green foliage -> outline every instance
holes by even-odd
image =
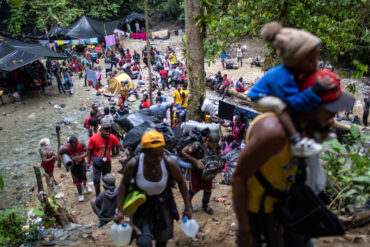
[[[334,199],[330,205],[332,208],[342,212],[346,206],[363,204],[370,196],[370,166],[369,149],[365,147],[363,140],[369,138],[368,136],[361,136],[358,126],[352,125],[349,133],[345,138],[344,145],[340,144],[336,139],[323,143],[329,149],[321,155],[321,159],[325,161],[326,165],[325,166],[328,176],[329,182],[328,191]]]
[[[105,20],[119,15],[120,1],[116,0],[112,1],[106,0],[90,0],[80,1],[58,0],[50,0],[46,1],[42,0],[23,0],[19,6],[10,5],[10,17],[4,21],[8,26],[9,31],[16,34],[20,33],[23,26],[27,24],[35,24],[37,28],[41,31],[46,27],[50,28],[58,22],[65,26],[69,25],[71,23],[84,14],[97,19]]]
[[[199,25],[207,27],[207,38],[205,44],[205,50],[208,57],[219,56],[222,50],[232,43],[237,41],[241,38],[247,36],[254,37],[259,36],[259,32],[263,25],[274,20],[280,21],[285,26],[290,26],[304,29],[313,33],[320,37],[322,44],[323,56],[332,60],[340,62],[344,62],[350,65],[354,59],[358,60],[359,66],[354,65],[356,70],[354,76],[361,76],[367,69],[366,64],[370,64],[370,42],[368,10],[370,7],[370,1],[354,0],[333,1],[329,0],[287,1],[281,0],[241,0],[228,2],[221,0],[201,0],[204,10],[202,16],[197,16]]]
[[[179,0],[167,0],[163,1],[156,1],[159,2],[156,6],[156,10],[160,13],[166,13],[166,16],[168,20],[171,20],[184,21],[184,5],[183,1]],[[152,0],[154,1],[156,0]]]
[[[31,244],[35,242],[38,230],[36,225],[30,225],[30,229],[22,231],[22,227],[26,224],[26,218],[25,211],[17,208],[8,209],[0,213],[0,246],[17,246]]]

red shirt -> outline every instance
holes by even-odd
[[[100,132],[98,132],[98,133],[92,136],[89,141],[88,148],[93,151],[93,156],[95,157],[99,157],[103,158],[104,156],[104,151],[107,143],[106,139],[102,138]],[[119,146],[120,143],[118,139],[115,135],[111,134],[110,134],[108,143],[108,147],[105,156],[109,162],[110,158],[110,152],[113,146]]]
[[[160,76],[165,77],[167,76],[167,71],[163,69],[164,70],[160,70]]]
[[[232,85],[231,84],[231,82],[228,78],[224,80],[223,84],[226,86]]]
[[[148,98],[147,100],[142,102],[142,106],[148,108],[150,108],[150,102]]]

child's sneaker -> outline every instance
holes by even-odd
[[[323,150],[323,145],[320,144],[316,142],[312,139],[304,137],[296,143],[295,144],[291,144],[291,151],[293,156],[298,157],[308,157],[317,154]]]
[[[84,195],[79,195],[79,199],[78,197],[79,202],[83,202],[84,200]]]

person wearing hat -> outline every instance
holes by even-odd
[[[100,132],[97,133],[90,138],[88,146],[88,161],[87,170],[93,165],[94,182],[95,192],[98,197],[100,193],[100,182],[101,176],[111,172],[111,163],[110,154],[113,146],[119,146],[122,151],[124,151],[124,148],[115,135],[111,134],[111,123],[106,122],[101,125]]]
[[[185,205],[183,215],[190,219],[192,215],[190,206],[189,195],[186,187],[186,183],[176,162],[169,156],[164,153],[165,140],[162,134],[154,130],[150,130],[143,135],[141,139],[141,146],[142,152],[137,156],[129,161],[124,170],[124,174],[119,187],[119,192],[117,206],[117,213],[115,217],[115,222],[119,223],[124,219],[123,206],[128,194],[128,188],[132,185],[131,181],[135,181],[133,185],[146,195],[146,202],[137,208],[132,217],[132,223],[138,227],[142,233],[136,240],[136,244],[140,247],[152,246],[152,240],[156,240],[156,246],[166,246],[167,241],[173,237],[174,229],[174,219],[179,220],[179,216],[171,189],[170,178],[176,182],[180,191]]]
[[[269,194],[265,197],[267,192],[259,177],[263,176],[267,182],[276,190],[283,192],[289,190],[291,183],[296,177],[298,158],[292,155],[290,139],[278,115],[270,112],[261,114],[254,119],[249,128],[246,139],[246,145],[239,157],[232,181],[233,203],[238,222],[237,240],[238,246],[249,247],[263,246],[272,247],[278,246],[313,247],[312,243],[308,237],[285,231],[280,218],[274,207],[279,199]],[[303,79],[300,89],[303,92],[315,87],[318,77],[329,76],[332,80],[335,87],[323,90],[320,96],[320,104],[313,108],[309,112],[292,110],[290,116],[294,119],[295,127],[312,138],[319,140],[325,140],[330,133],[330,129],[334,122],[334,118],[337,113],[351,108],[355,102],[355,97],[341,91],[341,85],[335,74],[329,71],[321,70]],[[320,191],[318,184],[309,188],[313,191],[317,190],[316,196]],[[325,187],[325,182],[321,187],[321,192]],[[318,157],[316,165],[320,165]],[[311,167],[306,164],[306,168]]]
[[[213,209],[209,206],[209,203],[211,198],[213,179],[204,179],[203,174],[204,169],[205,171],[205,162],[204,158],[209,155],[215,155],[219,157],[221,156],[221,147],[219,144],[220,138],[218,132],[211,132],[207,138],[204,142],[197,141],[190,144],[182,149],[181,153],[186,160],[187,161],[192,164],[192,168],[190,170],[190,178],[189,189],[190,201],[199,190],[203,190],[202,209],[208,214],[212,214],[214,213]]]
[[[94,212],[98,217],[99,221],[99,228],[106,224],[110,222],[113,217],[115,216],[117,205],[118,193],[118,189],[115,185],[115,177],[112,173],[108,173],[101,178],[101,183],[105,191],[99,195],[96,199],[91,202],[91,205]]]
[[[76,186],[78,192],[79,198],[77,199],[81,202],[84,201],[83,188],[89,193],[91,192],[91,188],[87,184],[86,169],[87,171],[85,158],[87,155],[87,147],[85,143],[79,141],[74,135],[68,138],[67,144],[61,147],[59,151],[60,158],[65,154],[70,156],[73,162],[71,169],[71,171],[73,182]]]
[[[140,109],[147,108],[149,109],[151,107],[149,99],[148,94],[144,94],[143,97],[143,99],[140,105]]]
[[[282,123],[290,136],[292,146],[291,150],[294,156],[301,157],[307,157],[320,152],[324,147],[312,139],[302,137],[295,127],[289,113],[289,109],[308,112],[320,104],[320,95],[325,89],[329,89],[333,87],[332,79],[329,77],[318,77],[315,86],[301,92],[299,90],[298,79],[303,76],[309,75],[316,71],[319,52],[319,48],[320,42],[319,38],[308,32],[299,29],[282,27],[281,23],[275,22],[271,22],[263,27],[261,34],[264,39],[271,43],[272,47],[279,50],[283,64],[268,71],[251,89],[248,96],[254,102],[253,107],[260,112],[274,112],[278,114]]]

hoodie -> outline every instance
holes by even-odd
[[[118,196],[117,198],[118,192],[119,192],[117,187],[114,187],[114,188],[106,190],[97,197],[95,201],[96,206],[99,208],[101,217],[108,218],[113,218],[116,212],[117,202]]]

